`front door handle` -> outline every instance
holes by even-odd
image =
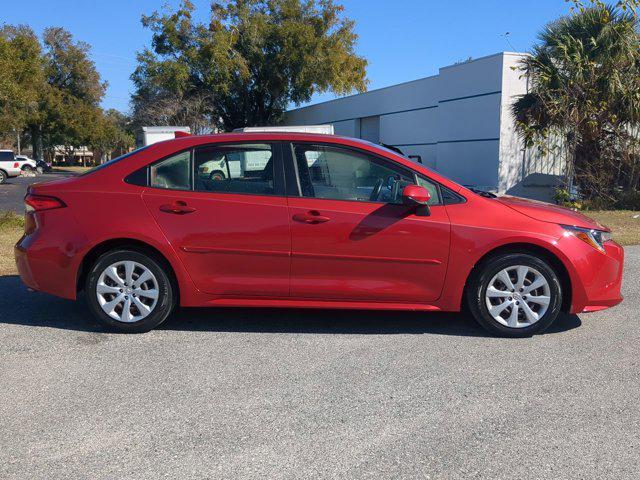
[[[315,224],[324,223],[330,221],[330,218],[322,215],[317,211],[313,210],[308,212],[296,214],[292,217],[294,221],[310,224]]]
[[[187,205],[187,203],[183,201],[176,201],[171,204],[166,204],[160,205],[159,209],[164,212],[169,213],[181,215],[190,213],[195,212],[196,209]]]

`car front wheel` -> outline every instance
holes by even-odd
[[[523,337],[544,331],[555,321],[560,312],[562,301],[562,289],[557,273],[546,261],[534,255],[523,253],[512,253],[494,257],[483,263],[472,277],[468,286],[467,299],[471,312],[480,325],[494,334],[511,337]]]
[[[171,313],[175,304],[175,288],[161,263],[151,256],[132,250],[115,250],[102,255],[94,264],[87,278],[85,288],[88,304],[100,322],[111,329],[131,333],[142,333],[150,330],[164,322]]]

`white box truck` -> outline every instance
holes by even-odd
[[[136,143],[138,148],[162,141],[174,139],[176,136],[176,132],[181,132],[191,134],[190,127],[184,126],[146,126],[141,129],[137,136]]]

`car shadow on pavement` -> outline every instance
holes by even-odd
[[[456,313],[352,310],[275,309],[267,308],[187,308],[178,310],[158,329],[183,331],[330,334],[432,334],[477,337],[490,336],[468,314]],[[95,321],[83,301],[74,302],[35,292],[29,292],[17,276],[0,276],[0,326],[10,324],[31,327],[45,327],[90,332],[106,332],[105,328]],[[579,327],[582,323],[577,315],[562,315],[544,334],[564,332]]]

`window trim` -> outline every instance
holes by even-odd
[[[199,144],[175,151],[149,163],[125,177],[125,182],[135,184],[127,180],[132,177],[140,170],[146,170],[146,180],[145,185],[136,185],[151,189],[161,191],[187,192],[209,194],[236,195],[241,195],[267,197],[286,197],[284,167],[283,169],[282,141],[273,141],[267,140],[251,142],[245,141],[220,142],[215,142]],[[272,146],[274,177],[274,194],[264,194],[241,192],[211,192],[199,190],[195,190],[195,149],[200,148],[213,146],[242,145],[250,143],[262,143]],[[152,186],[150,182],[150,173],[151,167],[172,157],[188,151],[190,154],[189,166],[190,174],[190,189],[165,188]]]
[[[288,164],[289,169],[295,173],[295,183],[292,189],[290,185],[291,180],[287,178],[287,197],[304,198],[318,200],[351,202],[377,204],[386,204],[382,202],[375,202],[359,200],[322,198],[314,197],[304,197],[302,194],[299,172],[294,152],[294,145],[299,144],[338,148],[351,151],[371,158],[377,163],[387,168],[404,171],[406,176],[411,176],[417,185],[417,178],[422,177],[435,185],[438,190],[439,198],[439,202],[429,205],[429,208],[446,205],[442,192],[443,187],[440,183],[425,175],[378,154],[352,146],[335,143],[311,141],[288,141],[289,148],[286,149],[286,155],[283,155],[283,161]],[[463,199],[463,203],[467,201],[464,198],[454,192],[451,192]],[[385,203],[390,205],[399,205],[401,204]]]

